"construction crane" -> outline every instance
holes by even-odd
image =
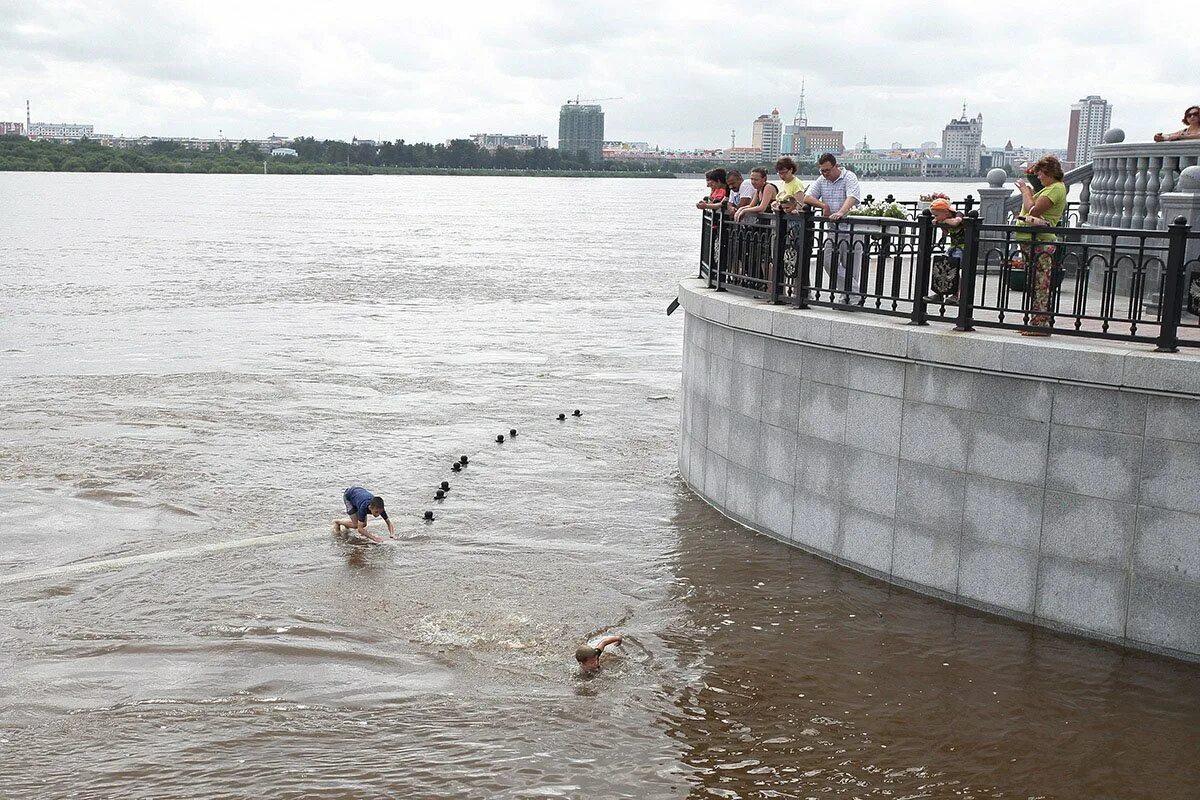
[[[583,102],[591,103],[614,100],[620,100],[624,98],[622,97],[589,98],[581,100],[579,96],[577,95],[574,101],[574,105],[579,105]],[[572,104],[572,101],[568,100],[567,105]]]

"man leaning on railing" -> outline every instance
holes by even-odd
[[[862,195],[858,178],[852,171],[840,167],[834,155],[826,152],[817,160],[820,176],[809,188],[803,199],[804,204],[819,208],[824,216],[832,222],[840,222],[859,202]],[[854,303],[861,306],[865,303],[861,292],[859,263],[865,245],[856,248],[851,236],[851,226],[843,224],[835,226],[836,235],[824,237],[825,269],[831,278],[831,288],[846,287],[846,270],[851,272],[850,288],[855,298]],[[843,302],[849,305],[852,301],[849,295],[843,297]]]

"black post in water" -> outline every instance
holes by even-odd
[[[916,278],[914,288],[915,293],[910,324],[919,325],[927,325],[927,302],[925,298],[930,283],[933,242],[933,225],[931,212],[926,208],[918,217],[918,247],[915,259]]]
[[[1178,352],[1178,329],[1181,319],[1184,298],[1183,289],[1184,271],[1183,267],[1187,238],[1190,228],[1185,217],[1179,215],[1168,228],[1168,253],[1166,271],[1164,278],[1163,305],[1161,315],[1160,333],[1157,342],[1156,352]]]
[[[965,235],[964,250],[960,271],[959,286],[958,315],[955,330],[962,332],[973,331],[973,317],[975,294],[975,281],[979,248],[979,221],[977,212],[971,211],[965,215],[963,223]]]

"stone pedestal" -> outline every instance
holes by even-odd
[[[1006,201],[1013,195],[1013,190],[1009,187],[990,187],[978,189],[978,194],[980,198],[980,219],[983,224],[994,225],[1002,225],[1007,223]]]

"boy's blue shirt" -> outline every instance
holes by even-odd
[[[348,490],[347,495],[348,499],[354,507],[356,515],[361,521],[367,521],[370,517],[369,505],[374,496],[371,492],[361,487],[354,487]],[[384,520],[388,519],[386,511],[379,515]]]

